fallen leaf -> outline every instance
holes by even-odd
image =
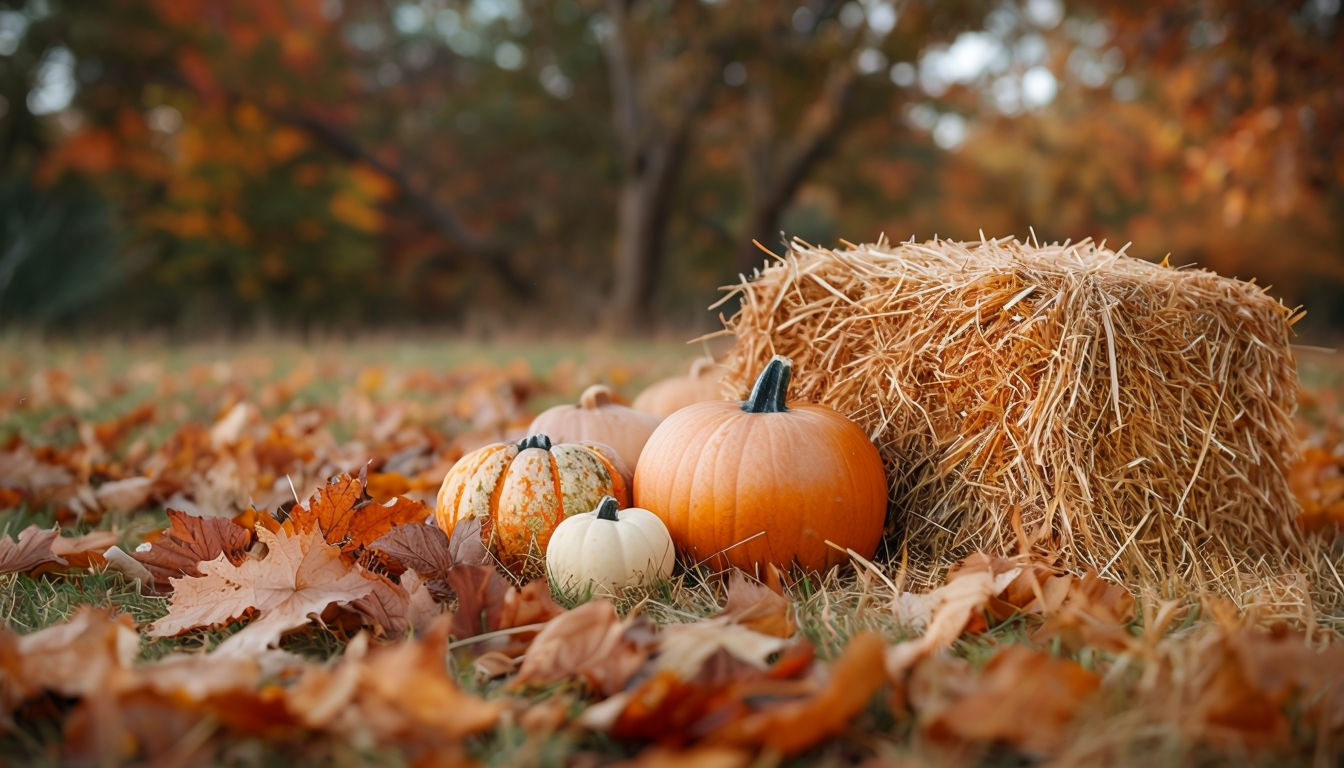
[[[788,757],[799,754],[827,739],[843,733],[867,706],[884,682],[883,676],[874,672],[882,667],[885,642],[878,634],[866,632],[852,638],[839,658],[830,666],[829,675],[822,687],[813,694],[799,699],[755,704],[760,709],[707,735],[708,743],[736,746],[762,747]]]
[[[448,537],[436,526],[420,523],[398,525],[369,544],[370,548],[380,551],[405,568],[415,571],[427,580],[445,579],[449,570],[456,564],[451,554]]]
[[[1046,622],[1031,636],[1034,642],[1046,642],[1059,638],[1064,649],[1075,651],[1088,646],[1117,653],[1133,648],[1137,641],[1127,626],[1136,614],[1136,605],[1133,595],[1121,585],[1102,579],[1092,571],[1080,578],[1070,575],[1064,581],[1066,585],[1062,599],[1058,606],[1046,615]]]
[[[786,648],[789,643],[783,638],[756,632],[744,626],[713,619],[686,624],[668,626],[659,636],[658,654],[654,662],[654,669],[672,671],[685,681],[695,676],[707,659],[720,650],[734,658],[759,669],[768,668],[770,657]]]
[[[395,744],[404,751],[428,757],[460,756],[463,738],[493,728],[508,703],[501,700],[487,701],[460,690],[445,663],[450,622],[446,615],[429,627],[421,638],[372,648],[365,633],[358,634],[348,645],[344,653],[332,667],[309,668],[285,696],[289,710],[296,713],[305,725],[342,736],[355,742]]]
[[[1011,645],[998,652],[981,671],[955,680],[956,685],[948,685],[947,675],[941,675],[941,687],[917,679],[921,673],[937,675],[944,668],[932,665],[916,670],[912,691],[933,688],[939,693],[915,695],[915,706],[922,728],[929,737],[943,741],[956,740],[977,743],[1004,743],[1031,757],[1049,757],[1058,753],[1068,741],[1070,727],[1078,710],[1100,685],[1100,677],[1072,660],[1055,658],[1044,652],[1020,645]]]
[[[94,491],[94,496],[103,510],[111,512],[130,512],[139,510],[148,506],[150,498],[153,493],[154,479],[147,477],[132,477],[108,482],[99,485]]]
[[[566,611],[553,600],[546,579],[534,579],[520,589],[516,588],[492,566],[461,565],[450,569],[446,579],[457,597],[457,606],[453,619],[453,637],[462,640],[493,632],[541,624]],[[540,630],[536,629],[511,633],[472,645],[479,652],[498,650],[519,655]]]
[[[476,679],[478,684],[509,675],[517,671],[518,663],[509,655],[496,651],[491,651],[475,658],[472,663]]]
[[[51,691],[67,697],[76,698],[97,694],[111,670],[128,668],[139,651],[139,637],[130,618],[124,615],[115,616],[107,609],[82,606],[70,619],[22,636],[0,626],[0,650],[0,668],[5,682],[0,687],[0,696],[7,700],[10,706],[41,691]]]
[[[902,623],[924,632],[921,636],[891,646],[886,653],[887,674],[894,680],[899,679],[914,662],[936,649],[949,646],[961,635],[976,613],[986,608],[991,598],[1001,593],[1021,572],[1022,566],[1001,558],[993,558],[977,552],[968,558],[950,574],[946,585],[923,594],[902,593],[893,600],[892,610]]]
[[[516,690],[531,684],[546,684],[576,679],[582,681],[588,689],[606,697],[622,689],[651,653],[652,643],[643,618],[638,616],[621,619],[608,599],[596,599],[552,619],[542,628],[529,647],[517,674],[509,685]]]
[[[140,545],[132,555],[153,574],[154,586],[164,590],[171,588],[171,580],[180,576],[200,576],[199,564],[211,561],[223,556],[233,563],[241,562],[243,552],[251,545],[253,533],[226,518],[218,517],[203,518],[174,509],[168,509],[170,526],[160,537]]]
[[[340,475],[319,490],[306,507],[294,507],[289,516],[297,530],[304,530],[315,527],[322,531],[328,543],[339,546],[343,552],[350,553],[367,546],[397,526],[424,522],[431,513],[424,503],[400,497],[394,498],[385,503],[376,503],[366,492],[366,478]]]
[[[1281,627],[1269,632],[1245,626],[1213,626],[1181,645],[1165,643],[1159,671],[1148,688],[1148,695],[1169,704],[1187,734],[1223,750],[1244,751],[1280,750],[1290,745],[1296,732],[1344,733],[1344,647],[1333,645],[1317,650],[1301,634]]]
[[[108,571],[120,573],[128,583],[137,583],[143,591],[144,585],[152,584],[153,576],[146,567],[118,546],[113,546],[104,551],[103,556]]]
[[[374,573],[367,574],[373,582],[373,587],[368,594],[350,603],[349,608],[362,615],[377,637],[400,638],[418,629],[426,626],[443,611],[443,605],[435,600],[421,579],[413,572],[407,572],[398,583],[383,575]]]
[[[8,537],[0,538],[0,574],[9,573],[27,573],[47,564],[67,565],[66,561],[52,552],[52,546],[59,537],[59,529],[42,529],[35,525],[31,525],[19,532],[17,540]]]
[[[200,575],[174,578],[169,613],[149,627],[149,635],[157,637],[173,636],[189,629],[221,625],[255,612],[258,617],[242,630],[226,639],[214,652],[221,655],[261,652],[287,631],[307,624],[311,614],[319,614],[332,604],[346,604],[364,597],[374,588],[374,582],[362,569],[342,561],[339,549],[326,544],[317,530],[281,537],[263,529],[256,533],[268,551],[262,559],[247,559],[235,566],[223,555],[199,565]]]
[[[749,578],[745,572],[734,568],[729,573],[726,603],[719,616],[734,623],[748,628],[756,632],[777,637],[791,637],[796,631],[796,625],[791,616],[791,603],[784,596],[765,585]]]
[[[52,542],[51,549],[52,553],[62,558],[71,566],[83,568],[99,565],[104,562],[103,553],[117,542],[117,533],[109,530],[95,530],[79,536],[59,536]]]
[[[455,564],[464,565],[493,565],[495,561],[484,544],[481,534],[482,520],[478,517],[470,517],[459,522],[455,527],[449,541],[449,548],[450,556]]]

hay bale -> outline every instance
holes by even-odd
[[[1299,385],[1289,341],[1294,314],[1256,285],[1196,269],[1175,269],[1129,257],[1092,242],[1038,246],[1007,239],[973,243],[941,241],[818,248],[796,241],[787,255],[730,291],[742,308],[724,324],[737,338],[727,360],[728,384],[742,393],[773,353],[794,359],[793,398],[825,402],[859,422],[878,443],[888,468],[892,499],[888,528],[915,553],[948,558],[978,547],[993,552],[1046,550],[1063,564],[1170,586],[1174,581],[1224,582],[1232,565],[1303,549],[1286,470],[1298,447],[1292,417]]]

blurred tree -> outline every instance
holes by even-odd
[[[504,313],[524,321],[634,329],[686,304],[700,320],[710,289],[762,262],[753,240],[773,249],[782,229],[814,238],[1002,234],[1133,239],[1146,257],[1173,251],[1225,272],[1265,275],[1289,291],[1339,292],[1341,213],[1339,8],[1332,0],[1278,4],[1224,0],[1132,6],[1110,0],[756,0],[105,0],[0,0],[0,182],[10,194],[49,201],[6,217],[3,243],[46,244],[9,259],[8,296],[0,288],[0,315],[11,311],[18,285],[93,275],[67,309],[101,296],[102,313],[157,322],[245,322],[259,314],[285,324],[458,320]],[[82,252],[84,267],[47,233],[106,231],[120,229]]]

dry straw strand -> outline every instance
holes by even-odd
[[[1293,313],[1258,286],[1198,269],[1176,269],[1127,256],[1090,240],[1041,245],[1009,238],[849,245],[833,251],[794,239],[788,252],[729,290],[740,306],[724,326],[737,340],[726,361],[729,385],[743,394],[764,363],[777,353],[794,359],[793,398],[829,404],[861,424],[882,450],[892,490],[889,536],[923,556],[951,558],[974,548],[1010,554],[1021,545],[1010,521],[1015,513],[1033,545],[1064,565],[1170,587],[1183,582],[1225,580],[1228,593],[1244,592],[1246,568],[1317,564],[1295,523],[1299,509],[1285,476],[1298,448],[1293,422],[1298,375],[1290,344]]]

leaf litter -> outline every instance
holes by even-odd
[[[591,600],[570,608],[555,602],[544,579],[520,584],[496,569],[475,535],[448,537],[426,522],[434,481],[470,441],[502,437],[532,411],[525,399],[549,386],[516,370],[456,372],[433,383],[437,396],[460,391],[440,412],[411,400],[382,403],[370,391],[405,397],[411,376],[358,377],[341,399],[381,458],[360,454],[325,431],[337,414],[319,405],[274,412],[304,385],[302,375],[262,386],[248,405],[221,409],[208,427],[182,426],[156,449],[139,435],[170,408],[143,409],[75,431],[85,436],[66,448],[10,442],[0,466],[27,467],[28,481],[0,473],[0,503],[47,505],[62,528],[114,523],[131,507],[183,500],[166,514],[166,529],[144,535],[95,530],[78,537],[35,525],[0,536],[0,582],[15,590],[21,579],[58,583],[104,569],[143,567],[147,601],[161,601],[166,611],[138,625],[125,613],[89,606],[28,635],[0,628],[0,746],[44,719],[61,725],[55,747],[67,762],[209,761],[229,739],[258,738],[293,756],[324,740],[395,750],[408,761],[463,762],[485,756],[507,730],[522,729],[528,742],[560,739],[579,760],[636,765],[741,765],[805,755],[822,762],[880,760],[900,755],[973,762],[1006,749],[1026,759],[1118,764],[1139,763],[1154,743],[1185,758],[1264,756],[1318,763],[1344,751],[1344,658],[1329,616],[1309,625],[1188,595],[1141,593],[1089,571],[1070,571],[1036,557],[974,553],[922,589],[901,591],[903,563],[883,562],[818,582],[796,574],[686,573],[634,602]],[[1293,479],[1314,527],[1333,514],[1332,450],[1325,444]],[[143,648],[179,633],[211,635],[208,652],[176,650],[149,661]],[[449,440],[420,424],[449,412],[466,419]],[[292,652],[305,636],[334,639],[319,656]],[[80,467],[94,455],[102,462],[96,474]],[[490,413],[471,418],[472,403],[489,405]]]

